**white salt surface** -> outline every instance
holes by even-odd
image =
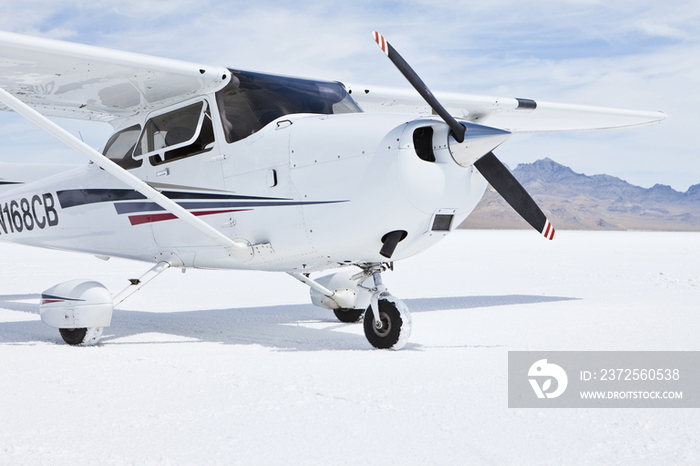
[[[373,350],[364,338],[360,324],[339,324],[331,312],[311,306],[306,287],[285,274],[215,271],[167,271],[117,308],[112,323],[98,347],[65,346],[57,331],[39,322],[38,294],[56,283],[75,278],[95,278],[115,293],[150,267],[144,263],[116,260],[105,262],[86,256],[0,243],[0,465],[245,465],[300,464],[453,465],[700,464],[700,413],[694,409],[508,409],[507,404],[507,352],[520,350],[700,350],[700,233],[560,232],[552,243],[529,231],[466,231],[455,233],[427,253],[396,264],[396,271],[383,274],[389,289],[412,309],[413,333],[407,347],[399,352]]]

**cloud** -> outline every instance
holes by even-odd
[[[696,110],[700,105],[700,4],[695,0],[674,1],[672,8],[662,2],[647,0],[547,0],[533,3],[511,0],[434,2],[429,0],[356,2],[312,1],[296,4],[268,1],[247,2],[216,0],[201,1],[173,0],[166,2],[140,1],[79,1],[5,0],[0,7],[0,29],[63,39],[172,58],[263,71],[372,84],[406,87],[404,79],[372,43],[371,30],[380,30],[422,76],[431,89],[646,110],[665,110],[670,119],[657,127],[604,134],[535,137],[522,142],[510,141],[499,150],[511,165],[547,156],[586,173],[606,173],[629,176],[630,182],[651,186],[658,181],[682,190],[700,181],[700,165],[695,161],[700,140]],[[19,151],[18,146],[2,143],[0,154]],[[660,179],[650,180],[655,172]]]

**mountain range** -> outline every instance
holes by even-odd
[[[512,172],[535,200],[557,229],[596,230],[646,230],[669,231],[700,231],[700,184],[693,185],[684,193],[676,191],[669,186],[659,184],[647,189],[633,185],[619,178],[607,175],[588,176],[577,172],[546,157],[531,164],[519,164]],[[510,229],[531,228],[489,185],[483,198],[472,214],[458,228],[487,229]]]

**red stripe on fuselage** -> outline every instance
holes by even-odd
[[[160,222],[161,221],[172,220],[177,218],[173,213],[160,213],[158,214],[147,214],[130,216],[129,219],[132,226],[148,223]],[[192,212],[193,215],[198,216],[226,213],[249,211],[253,209],[231,209],[227,210],[203,211]]]

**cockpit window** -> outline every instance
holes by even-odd
[[[273,120],[288,114],[305,113],[326,114],[357,113],[362,111],[339,82],[323,82],[231,70],[232,74],[231,81],[227,86],[216,94],[217,101],[227,141],[231,143],[244,138],[258,131]]]
[[[125,169],[139,168],[142,164],[142,160],[133,160],[132,154],[137,141],[141,132],[141,125],[134,125],[112,135],[106,144],[103,154],[118,165]]]
[[[155,116],[147,121],[143,132],[134,152],[134,158],[139,159],[148,155],[152,166],[209,151],[213,148],[214,138],[213,127],[209,107],[206,101],[201,101],[196,103],[167,113]]]

